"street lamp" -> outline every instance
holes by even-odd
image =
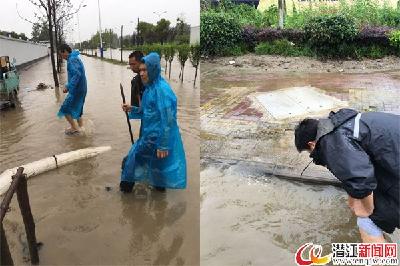
[[[99,30],[100,40],[100,50],[101,58],[103,58],[103,47],[102,36],[101,31],[102,33],[101,25],[101,21],[100,6],[99,0],[98,1],[98,5],[99,21],[99,28],[100,32]]]
[[[78,38],[80,46],[80,50],[82,49],[81,44],[80,31],[79,16],[79,11],[81,10],[78,10],[77,14],[77,18],[78,22],[77,20],[78,24],[77,22],[78,26],[77,24],[78,28]],[[82,6],[82,8],[87,6],[86,4]]]

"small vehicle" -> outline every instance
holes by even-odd
[[[20,80],[18,71],[16,70],[15,63],[15,58],[12,65],[9,60],[9,56],[1,56],[0,59],[0,98],[1,104],[0,109],[6,108],[10,106],[15,106],[19,89],[19,84]]]

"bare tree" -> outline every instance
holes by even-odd
[[[59,87],[59,84],[57,72],[60,72],[61,65],[61,61],[58,57],[58,50],[57,52],[58,45],[61,41],[64,34],[63,31],[63,26],[68,20],[72,19],[73,15],[78,12],[82,4],[83,0],[81,2],[78,9],[73,10],[73,6],[69,0],[29,0],[30,3],[35,6],[41,15],[45,20],[47,22],[50,42],[51,59],[53,75],[54,82],[56,87]],[[35,23],[25,18],[20,15],[17,8],[18,15],[24,20],[33,24]],[[55,51],[57,55],[57,68],[56,65],[56,61],[54,55]],[[34,12],[35,17],[38,17],[38,13]],[[52,33],[54,28],[54,34]]]

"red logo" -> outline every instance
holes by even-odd
[[[315,245],[312,243],[307,243],[303,245],[297,250],[295,258],[297,265],[303,266],[306,265],[324,265],[328,264],[331,260],[332,253],[328,255],[321,257],[320,258],[322,251],[322,246],[320,245]],[[308,258],[305,258],[302,256],[304,251],[305,251],[310,245],[311,247],[308,253]]]

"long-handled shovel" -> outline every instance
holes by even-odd
[[[129,113],[125,112],[128,125],[131,141],[132,145],[134,142],[133,137],[132,130],[130,122],[128,115],[128,114]],[[122,84],[120,82],[120,89],[123,102],[124,105],[126,103],[125,98],[125,97]]]

